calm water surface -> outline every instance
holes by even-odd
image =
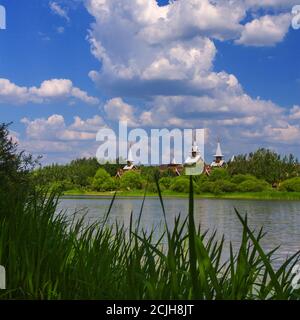
[[[221,200],[197,199],[195,202],[195,220],[197,224],[201,224],[203,230],[209,229],[211,232],[216,230],[219,238],[224,234],[227,241],[225,255],[228,255],[228,245],[230,240],[237,249],[241,237],[242,227],[234,211],[236,207],[241,214],[248,213],[249,225],[258,231],[263,225],[267,234],[262,243],[265,249],[273,249],[277,246],[281,246],[278,252],[278,256],[279,262],[300,249],[300,201],[267,201],[245,200]],[[78,216],[86,214],[86,220],[88,224],[103,218],[109,207],[111,200],[107,198],[91,197],[85,197],[80,199],[62,199],[59,205],[59,209],[66,210],[67,214],[72,215],[76,210]],[[133,212],[134,217],[138,217],[143,199],[123,198],[115,200],[109,219],[111,223],[117,220],[127,226],[129,225],[131,212]],[[156,198],[148,198],[145,203],[141,221],[141,226],[148,230],[154,227],[157,229],[157,236],[162,228],[163,214],[159,200]],[[188,205],[188,199],[164,199],[167,216],[167,221],[170,228],[174,225],[174,218],[179,214],[186,218]]]

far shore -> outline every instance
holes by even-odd
[[[241,193],[233,193],[211,194],[212,193],[195,194],[195,198],[200,199],[226,199],[249,200],[285,200],[300,201],[300,192],[290,192],[270,191],[268,192],[263,192]],[[89,196],[93,198],[105,198],[109,197],[110,198],[114,195],[115,191],[107,192],[97,192],[78,190],[71,190],[63,193],[63,198],[74,198],[87,197]],[[144,190],[136,190],[134,191],[117,191],[117,196],[127,198],[137,198],[144,197]],[[180,193],[169,191],[164,191],[161,195],[165,198],[188,198],[188,193]],[[147,192],[147,197],[158,197],[158,194],[153,192]]]

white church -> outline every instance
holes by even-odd
[[[226,166],[226,163],[224,159],[224,156],[221,149],[221,144],[218,139],[216,152],[215,152],[213,161],[209,164],[204,163],[203,158],[195,141],[193,142],[192,149],[189,155],[185,161],[184,165],[176,162],[174,157],[169,165],[164,166],[164,165],[160,166],[161,171],[163,171],[172,168],[177,175],[181,175],[183,173],[183,169],[185,166],[187,174],[193,174],[193,172],[199,172],[199,170],[205,174],[210,175],[211,171],[215,168],[221,168]],[[128,151],[127,163],[123,168],[118,171],[117,176],[121,177],[123,173],[130,171],[138,170],[138,168],[135,164],[134,158],[132,152],[132,145],[130,144]],[[229,161],[234,161],[234,157]]]

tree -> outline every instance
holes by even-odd
[[[51,187],[59,182],[62,187],[62,191],[64,191],[76,188],[82,189],[86,189],[90,187],[93,179],[96,173],[100,166],[96,158],[84,158],[71,161],[71,163],[64,165],[54,164],[40,168],[32,173],[35,180],[38,185]]]
[[[141,174],[137,172],[133,171],[127,171],[129,172],[125,172],[121,178],[120,185],[120,187],[124,190],[133,190],[142,189],[144,184],[144,180],[142,178]]]
[[[114,190],[115,186],[115,182],[113,178],[107,173],[105,169],[101,168],[99,168],[96,173],[92,183],[93,188],[97,191],[109,191]]]
[[[20,186],[24,183],[29,183],[29,178],[28,174],[35,166],[38,162],[38,159],[34,160],[31,155],[26,155],[23,151],[18,153],[18,145],[10,136],[8,128],[10,124],[6,124],[2,123],[4,124],[0,124],[0,188],[3,192],[4,189],[13,188]]]
[[[9,217],[15,213],[15,204],[25,203],[28,195],[31,195],[35,188],[35,186],[32,182],[29,174],[36,164],[38,160],[33,160],[32,156],[18,151],[18,144],[9,136],[8,124],[0,124],[0,217]]]
[[[86,158],[82,158],[84,159],[77,159],[72,161],[68,167],[69,175],[69,177],[71,181],[75,186],[82,187],[87,187],[89,184],[89,177],[94,177],[96,173],[99,168],[99,164],[96,158],[92,158],[88,159]]]
[[[112,164],[108,162],[102,165],[103,168],[112,176],[116,176],[117,173],[119,169],[120,169],[125,165],[123,165],[119,163],[119,159],[117,159],[117,163],[116,164]]]
[[[235,161],[231,162],[228,166],[228,170],[231,175],[244,174],[250,174],[256,177],[256,178],[265,180],[270,183],[277,183],[280,181],[284,180],[288,177],[293,177],[298,175],[300,173],[298,160],[291,155],[283,158],[277,153],[267,149],[261,148],[255,152],[248,155],[240,155],[236,157]]]

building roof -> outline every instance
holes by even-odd
[[[172,165],[176,165],[179,163],[177,163],[174,155],[173,157],[170,164]]]
[[[222,150],[221,149],[220,142],[218,142],[217,146],[216,155],[215,153],[214,157],[223,157]]]
[[[211,167],[223,167],[225,165],[225,161],[223,160],[222,160],[218,163],[214,161],[211,163]]]
[[[134,164],[130,164],[132,165],[127,165],[122,169],[126,171],[129,170],[133,170],[135,168]]]

